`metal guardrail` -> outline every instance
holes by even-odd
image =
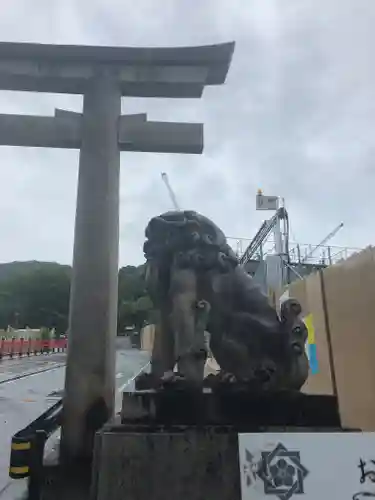
[[[15,479],[23,479],[28,478],[28,500],[38,499],[40,496],[41,487],[43,483],[43,463],[44,451],[46,442],[51,435],[56,432],[61,425],[62,420],[63,400],[61,399],[35,420],[23,429],[16,433],[12,438],[9,471],[10,478]]]
[[[10,339],[2,338],[0,340],[0,361],[5,357],[13,358],[14,357],[21,357],[42,354],[47,353],[62,352],[66,350],[67,346],[67,339],[50,339],[46,340],[36,339],[26,339],[22,338],[18,339],[14,338]]]

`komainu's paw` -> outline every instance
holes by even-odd
[[[135,390],[136,390],[140,391],[145,390],[155,389],[161,386],[161,380],[153,374],[147,373],[143,373],[141,374],[135,378]]]
[[[218,375],[220,377],[220,381],[226,383],[235,383],[237,382],[237,378],[231,373],[221,371]]]
[[[237,381],[236,377],[232,374],[227,372],[221,371],[220,371],[216,374],[209,374],[204,380],[204,386],[212,388],[219,386],[221,384],[233,384],[237,382]]]
[[[203,382],[202,379],[198,379],[190,378],[178,372],[166,372],[162,378],[162,388],[167,389],[175,390],[173,389],[184,390],[201,390],[203,386]]]
[[[183,375],[177,372],[171,371],[167,371],[169,372],[165,372],[161,379],[162,383],[170,383],[182,381],[187,379],[183,376]]]

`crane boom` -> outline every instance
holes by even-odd
[[[335,236],[338,231],[345,225],[342,221],[337,227],[333,230],[317,245],[308,253],[302,261],[302,263],[306,261],[314,254],[316,250],[327,243],[331,238]]]
[[[243,254],[240,259],[240,264],[244,265],[252,258],[271,232],[277,223],[279,219],[283,219],[286,215],[286,211],[284,207],[280,207],[274,215],[270,219],[263,222],[260,228],[253,239],[248,246]]]
[[[161,175],[162,179],[165,184],[172,202],[175,210],[179,211],[181,210],[177,201],[177,199],[173,190],[171,186],[170,185],[167,173],[163,172]]]

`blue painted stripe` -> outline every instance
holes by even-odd
[[[310,369],[312,374],[317,374],[319,370],[317,355],[317,353],[316,344],[309,344],[309,359]]]

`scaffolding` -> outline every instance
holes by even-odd
[[[257,210],[270,210],[274,212],[270,218],[264,221],[253,239],[241,238],[227,238],[236,253],[240,263],[257,281],[268,293],[270,289],[279,289],[297,279],[301,279],[310,273],[334,264],[347,258],[361,250],[360,248],[339,247],[327,244],[343,226],[343,221],[337,226],[316,245],[294,242],[289,240],[289,216],[285,206],[285,200],[274,196],[266,197],[259,189],[256,199]]]
[[[362,248],[356,247],[349,247],[333,245],[321,245],[312,255],[311,252],[317,245],[306,243],[291,241],[289,250],[290,264],[306,264],[328,266],[349,258],[350,256],[363,250]],[[264,260],[266,256],[275,254],[275,240],[272,234],[254,254],[252,260]],[[240,260],[243,258],[245,251],[252,239],[250,238],[242,238],[228,237],[228,242],[231,246]]]

